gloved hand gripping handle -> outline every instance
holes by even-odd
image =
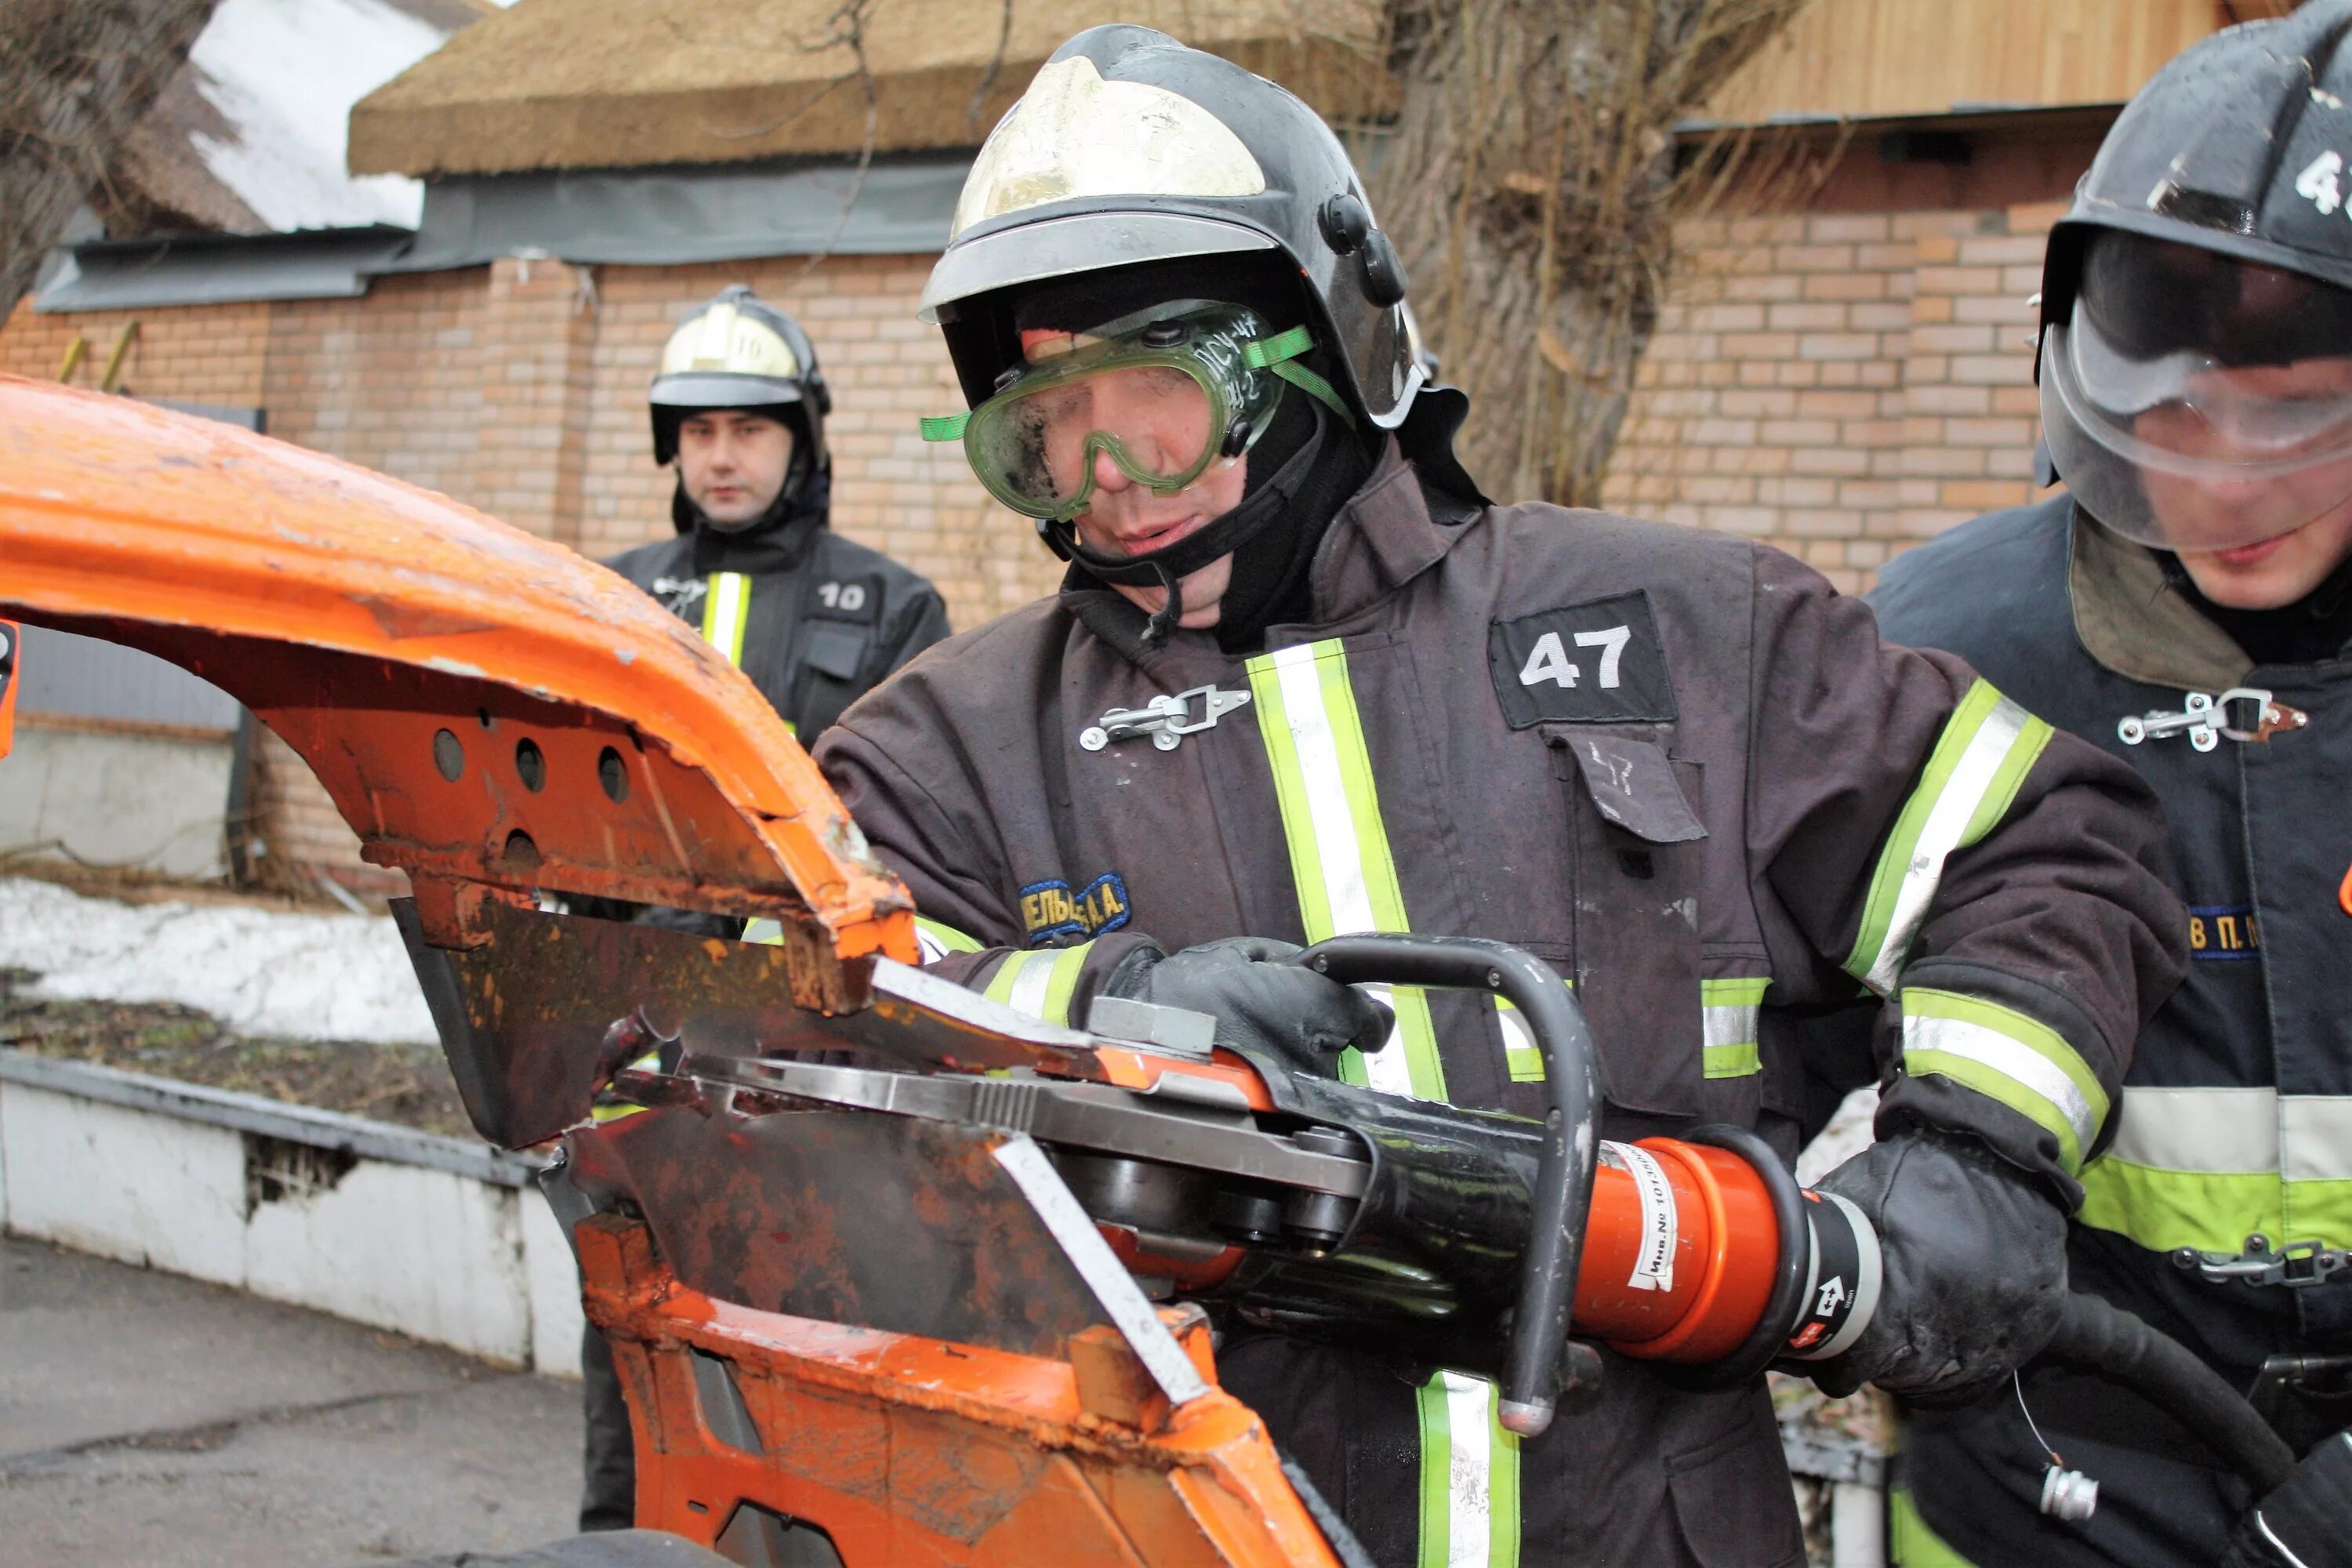
[[[1549,1427],[1562,1390],[1563,1355],[1595,1174],[1599,1086],[1590,1035],[1575,995],[1551,967],[1519,949],[1484,939],[1369,933],[1334,937],[1303,950],[1293,960],[1343,984],[1382,983],[1488,992],[1508,999],[1525,1020],[1543,1062],[1550,1106],[1547,1114],[1511,1342],[1498,1409],[1499,1424],[1522,1437],[1537,1436]]]

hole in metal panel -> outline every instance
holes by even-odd
[[[524,871],[536,871],[541,863],[541,858],[533,840],[526,832],[517,829],[510,832],[504,846],[503,858],[508,868]]]
[[[714,1543],[716,1553],[746,1568],[846,1568],[830,1537],[817,1526],[747,1501],[740,1503]]]
[[[524,738],[517,742],[515,756],[518,775],[527,789],[534,793],[541,791],[546,784],[546,765],[543,754],[533,740]]]
[[[455,783],[462,776],[464,766],[464,752],[461,743],[451,730],[443,728],[436,731],[433,738],[432,748],[436,767],[446,781]]]
[[[601,786],[610,800],[615,804],[625,803],[631,791],[625,761],[615,748],[607,745],[601,751],[598,761],[598,774]]]

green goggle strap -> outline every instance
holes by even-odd
[[[1331,409],[1348,427],[1353,428],[1353,418],[1343,399],[1325,378],[1295,361],[1314,345],[1310,331],[1302,324],[1268,339],[1248,342],[1244,348],[1244,362],[1254,370],[1263,369],[1297,386]],[[961,440],[972,415],[969,411],[947,416],[921,417],[919,424],[920,437],[928,443]]]

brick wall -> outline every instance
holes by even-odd
[[[1686,222],[1678,232],[1680,269],[1636,383],[1636,394],[1604,487],[1604,503],[1618,510],[1759,537],[1808,561],[1846,591],[1864,591],[1890,556],[1979,512],[2030,500],[2038,421],[2031,343],[2045,236],[2095,145],[2095,130],[2070,141],[1990,147],[1967,169],[1879,168],[1874,148],[1851,154],[1805,212]]]

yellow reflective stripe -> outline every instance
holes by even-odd
[[[1895,1488],[1889,1492],[1889,1560],[1897,1568],[1976,1568],[1969,1561],[1960,1556],[1923,1522],[1906,1488]]]
[[[1328,639],[1255,657],[1247,662],[1253,705],[1273,773],[1306,936],[1311,943],[1342,932],[1411,931],[1341,642]],[[1365,990],[1392,1005],[1397,1022],[1386,1048],[1369,1057],[1350,1048],[1339,1063],[1342,1077],[1388,1093],[1442,1102],[1447,1094],[1425,993],[1418,987],[1366,986]]]
[[[918,915],[916,919],[917,937],[921,962],[928,963],[935,962],[950,953],[982,952],[984,944],[965,932],[941,922]]]
[[[1493,1000],[1504,1044],[1507,1070],[1510,1082],[1545,1082],[1546,1077],[1541,1054],[1527,1024],[1515,1005],[1506,998],[1495,996]],[[1563,976],[1560,981],[1572,994],[1575,982]]]
[[[1901,995],[1904,1016],[1904,1068],[1912,1076],[1944,1076],[2010,1106],[2052,1132],[2060,1146],[2062,1167],[2074,1173],[2106,1119],[2110,1101],[2089,1068],[2062,1036],[2028,1015],[1985,999],[1927,988],[1906,988]]]
[[[719,572],[709,575],[704,599],[701,634],[706,641],[721,652],[730,664],[740,668],[752,578],[740,573]]]
[[[1415,1393],[1421,1436],[1419,1568],[1516,1568],[1519,1559],[1519,1448],[1517,1436],[1500,1427],[1494,1384],[1459,1372],[1439,1371]]]
[[[2352,1242],[2352,1097],[2283,1095],[2265,1086],[2192,1087],[2127,1087],[2117,1106],[2116,1136],[2106,1154],[2085,1168],[2083,1223],[2126,1237],[2150,1250],[2240,1251],[2249,1235],[2261,1233],[2276,1244],[2315,1240],[2335,1247]]]
[[[1883,996],[1895,990],[1910,947],[1937,892],[1948,856],[1978,841],[2006,814],[2023,779],[2053,735],[2047,724],[1979,679],[1958,704],[1881,851],[1846,970]]]
[[[1010,953],[991,978],[983,994],[1025,1015],[1051,1024],[1068,1026],[1069,1007],[1091,943],[1064,949],[1023,951]]]
[[[1700,982],[1703,1029],[1703,1071],[1707,1079],[1751,1076],[1760,1072],[1759,1026],[1762,1000],[1772,981],[1768,976],[1704,979]]]
[[[2085,1197],[2076,1217],[2084,1225],[2122,1236],[2152,1251],[2169,1252],[2184,1247],[2231,1254],[2241,1251],[2248,1236],[2260,1232],[2276,1243],[2321,1237],[2286,1235],[2284,1184],[2274,1172],[2233,1173],[2167,1170],[2107,1155],[2092,1163],[2080,1173]],[[2339,1227],[2335,1234],[2352,1237],[2352,1228]]]

